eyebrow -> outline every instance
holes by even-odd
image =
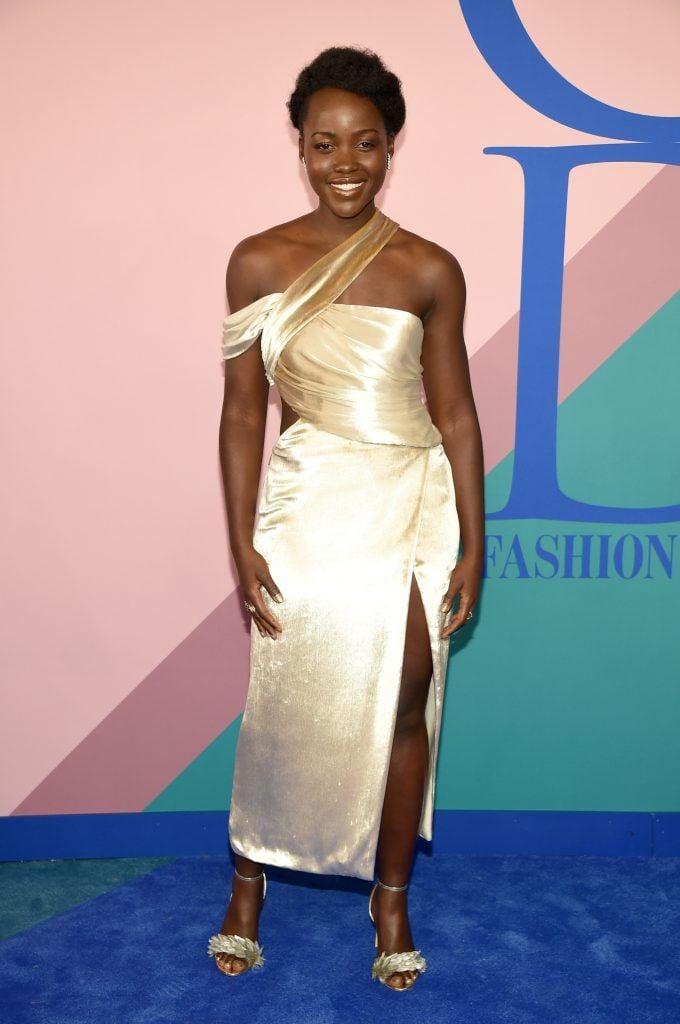
[[[361,133],[372,132],[379,133],[377,129],[373,128],[366,128],[362,129],[359,129],[352,133],[352,135],[363,134]],[[330,136],[335,137],[337,133],[329,131],[324,131],[318,130],[314,132],[313,131],[312,136],[317,134],[326,135]]]

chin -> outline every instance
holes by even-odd
[[[319,200],[331,210],[336,215],[349,218],[355,217],[374,201],[376,195],[372,194],[367,197],[369,198],[364,197],[363,201],[355,203],[343,201],[342,199],[336,200],[334,196],[329,198],[327,194],[321,196],[317,194]]]

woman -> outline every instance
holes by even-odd
[[[263,962],[257,920],[267,890],[263,864],[374,879],[369,905],[377,950],[371,975],[398,992],[411,988],[427,961],[414,947],[407,910],[407,888],[417,835],[431,839],[435,770],[450,635],[470,619],[478,597],[483,545],[482,449],[462,330],[466,286],[457,260],[443,248],[400,227],[375,207],[406,114],[399,81],[371,51],[333,46],[301,71],[287,108],[299,135],[299,156],[318,201],[316,210],[241,241],[230,258],[226,284],[231,313],[224,321],[225,388],[220,440],[231,548],[252,621],[250,683],[237,749],[229,827],[236,865],[226,917],[207,950],[223,973],[236,975]],[[281,433],[272,453],[254,526],[269,385],[275,383],[282,398]],[[421,401],[421,378],[428,404]]]

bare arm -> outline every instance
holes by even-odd
[[[255,520],[257,496],[263,453],[269,385],[265,375],[259,344],[254,343],[245,353],[224,362],[224,393],[219,434],[219,449],[228,520],[230,547],[235,558],[252,544]],[[257,298],[253,261],[246,244],[240,243],[233,252],[228,265],[226,279],[227,296],[231,312],[236,312]]]
[[[273,598],[280,591],[272,579],[266,561],[253,547],[258,489],[263,455],[269,385],[264,370],[260,346],[256,341],[241,355],[224,361],[225,383],[219,433],[219,452],[227,513],[230,545],[246,600],[255,606],[254,620],[260,632],[275,636],[280,624],[263,603],[260,587],[264,585]],[[235,248],[228,265],[226,279],[227,295],[231,311],[235,312],[257,299],[257,279],[258,261],[256,249],[248,238]]]
[[[483,564],[484,530],[483,457],[481,434],[471,386],[467,354],[463,334],[463,320],[466,298],[465,281],[459,264],[451,254],[439,248],[432,264],[432,286],[435,298],[427,317],[422,359],[423,367],[423,380],[431,418],[442,435],[442,443],[452,468],[462,543],[462,555],[451,577],[451,581],[443,607],[448,612],[456,596],[460,594],[460,604],[449,624],[442,632],[442,636],[449,635],[464,624],[478,599],[480,578]]]

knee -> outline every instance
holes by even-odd
[[[425,727],[425,718],[424,709],[422,702],[411,701],[400,705],[397,710],[395,726],[395,731],[398,736],[410,735]]]

